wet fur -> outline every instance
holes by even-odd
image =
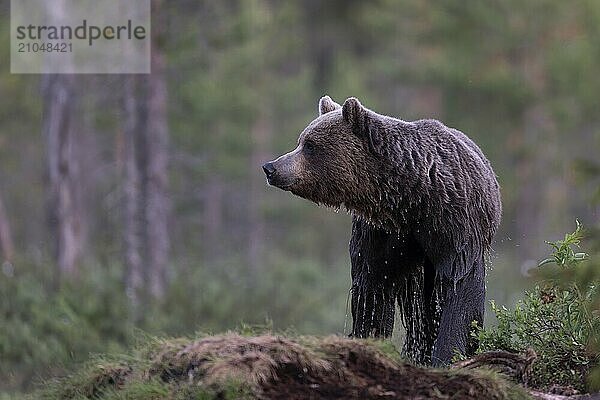
[[[363,107],[357,99],[349,98],[342,107],[325,96],[319,103],[320,117],[311,123],[300,136],[298,147],[293,155],[279,157],[278,171],[272,183],[306,199],[337,208],[344,207],[354,215],[350,252],[352,264],[352,293],[353,337],[391,336],[396,302],[408,334],[403,351],[418,362],[438,365],[448,363],[456,351],[470,355],[477,346],[469,337],[472,321],[482,325],[485,295],[485,257],[500,222],[501,207],[499,186],[490,164],[476,144],[460,131],[450,128],[435,120],[423,120],[408,122],[378,114]],[[311,152],[304,151],[307,140],[311,142]]]

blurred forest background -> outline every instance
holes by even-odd
[[[502,188],[504,214],[488,273],[488,298],[511,305],[529,283],[528,272],[546,253],[544,240],[555,239],[572,227],[576,216],[587,226],[597,225],[600,214],[597,159],[600,148],[600,114],[598,110],[600,51],[600,2],[593,0],[480,1],[476,0],[279,1],[265,0],[154,0],[152,75],[13,75],[9,73],[9,0],[0,0],[0,198],[0,392],[29,389],[38,379],[63,371],[95,351],[117,351],[133,341],[137,327],[146,332],[182,335],[200,331],[223,331],[249,322],[305,333],[342,333],[351,320],[345,311],[350,279],[348,249],[350,218],[266,186],[260,164],[294,147],[298,134],[317,114],[317,100],[326,93],[339,102],[356,95],[368,108],[407,120],[434,117],[465,132],[479,144],[494,166]]]

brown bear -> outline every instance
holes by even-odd
[[[396,302],[407,334],[402,352],[419,363],[442,365],[449,363],[456,352],[469,355],[476,349],[477,344],[470,334],[471,328],[483,322],[485,294],[485,258],[501,219],[501,198],[498,184],[490,163],[476,144],[463,133],[436,120],[426,119],[409,122],[378,114],[362,106],[357,98],[348,98],[341,107],[327,96],[319,101],[319,116],[304,129],[294,150],[262,166],[269,184],[319,204],[347,209],[353,217],[350,251],[352,270],[352,337],[386,337],[392,334]]]

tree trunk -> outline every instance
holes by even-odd
[[[124,228],[125,278],[126,290],[134,311],[134,320],[139,318],[139,308],[142,299],[144,287],[143,252],[143,239],[142,235],[143,223],[141,212],[143,204],[142,191],[143,155],[140,150],[143,146],[143,129],[141,125],[141,120],[145,113],[143,102],[139,101],[140,96],[138,92],[139,80],[138,76],[128,76],[125,80],[124,108],[126,114],[124,132],[124,155],[125,179],[123,183],[124,195]]]
[[[153,25],[152,56],[151,61],[152,73],[149,77],[148,90],[147,152],[146,192],[147,200],[146,217],[148,261],[150,292],[156,298],[162,298],[166,288],[166,274],[170,244],[168,227],[170,204],[168,193],[168,148],[169,144],[168,131],[168,102],[165,72],[165,60],[161,47],[165,30],[165,24],[164,13],[161,13],[162,0],[153,0],[153,13],[156,17]]]
[[[125,137],[125,153],[126,177],[124,185],[125,197],[125,229],[124,233],[127,289],[134,306],[139,305],[141,293],[147,293],[156,299],[163,298],[168,278],[166,274],[170,245],[168,225],[170,212],[170,203],[168,195],[168,134],[167,109],[168,104],[164,54],[158,46],[161,41],[160,37],[164,28],[164,21],[156,20],[153,27],[152,55],[151,59],[152,71],[151,75],[137,75],[127,77],[125,87],[126,118]],[[159,16],[160,1],[153,1],[153,14]]]
[[[78,191],[78,166],[73,129],[74,95],[74,77],[70,75],[49,74],[44,76],[42,89],[44,102],[43,127],[43,133],[46,141],[47,161],[47,209],[49,226],[51,234],[54,239],[54,251],[59,270],[59,276],[74,276],[77,271],[77,262],[81,252],[81,210]]]
[[[3,202],[0,196],[0,246],[1,254],[3,261],[12,262],[14,255],[14,247],[11,232],[10,225]]]

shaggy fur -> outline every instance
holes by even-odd
[[[484,258],[500,222],[501,206],[499,186],[490,164],[476,144],[460,131],[450,128],[435,120],[404,121],[381,115],[367,109],[355,98],[348,98],[341,107],[327,96],[319,101],[320,116],[309,124],[301,134],[296,149],[263,166],[270,184],[317,203],[337,208],[344,207],[354,216],[351,241],[353,337],[389,336],[393,328],[396,301],[407,333],[404,352],[420,363],[447,364],[456,352],[471,354],[476,346],[469,334],[473,321],[482,325],[485,296],[485,271]]]

